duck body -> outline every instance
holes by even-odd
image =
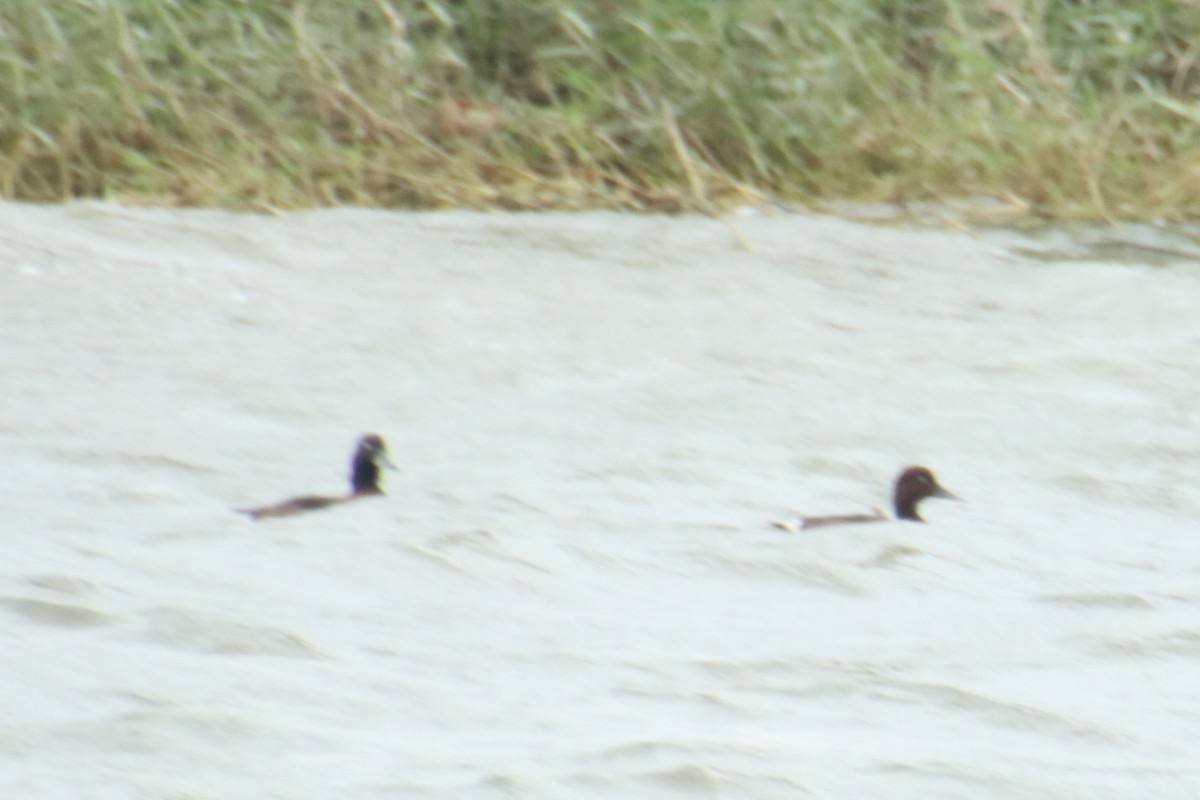
[[[329,496],[310,495],[295,497],[269,505],[246,509],[238,509],[239,513],[245,514],[254,520],[273,517],[290,516],[339,504],[355,499],[355,495],[339,496]]]
[[[961,500],[938,483],[931,470],[922,466],[910,466],[902,470],[895,482],[893,492],[893,506],[896,519],[918,522],[924,522],[918,512],[918,505],[922,500],[932,497],[955,500]],[[775,522],[774,526],[790,532],[828,526],[877,522],[891,519],[880,509],[876,509],[870,514],[856,514],[814,517],[801,517],[785,522]]]
[[[366,434],[358,440],[351,462],[350,489],[349,494],[334,496],[308,495],[293,497],[274,504],[237,510],[255,520],[266,518],[289,516],[342,504],[364,497],[384,495],[379,483],[381,475],[380,465],[392,466],[387,457],[386,444],[379,434]]]
[[[886,521],[890,517],[881,509],[877,508],[871,513],[866,513],[812,517],[799,517],[791,523],[776,523],[776,525],[790,531],[806,530],[820,527]]]

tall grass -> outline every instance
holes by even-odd
[[[1200,9],[1193,0],[992,0],[776,0],[770,3],[699,0],[356,0],[7,0],[0,5],[0,190],[5,197],[49,201],[84,196],[192,205],[262,208],[339,204],[426,207],[708,209],[767,198],[805,204],[837,199],[910,201],[985,195],[1000,198],[1017,213],[1100,218],[1192,218],[1200,214]]]

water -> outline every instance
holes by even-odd
[[[1200,273],[1172,235],[1139,230],[1119,259],[1045,238],[882,227],[797,215],[708,218],[321,211],[278,218],[95,205],[39,207],[0,205],[0,427],[6,550],[0,585],[5,657],[0,664],[0,794],[44,798],[892,798],[1195,798],[1200,787],[1193,747],[1200,732],[1200,588],[1196,536],[1200,442],[1196,382]],[[229,509],[298,493],[341,491],[354,438],[368,429],[385,434],[403,471],[388,474],[389,497],[289,519],[252,524]],[[928,525],[888,523],[787,535],[766,524],[790,513],[849,513],[885,503],[889,481],[907,463],[924,463],[968,503],[927,502]]]

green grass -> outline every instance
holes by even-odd
[[[7,198],[42,201],[101,196],[123,201],[260,209],[346,204],[394,207],[713,209],[765,199],[813,205],[835,200],[910,202],[984,196],[1000,198],[1002,215],[1084,218],[1189,219],[1200,215],[1200,8],[1195,1],[1127,3],[1117,0],[774,0],[439,0],[204,0],[8,0],[0,5],[0,191]]]

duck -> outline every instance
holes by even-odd
[[[941,487],[930,468],[922,466],[908,466],[901,471],[894,483],[893,500],[895,518],[915,522],[926,522],[918,513],[918,503],[927,498],[939,498],[959,501],[963,499]],[[774,526],[790,532],[834,525],[876,522],[888,520],[888,515],[881,509],[875,508],[872,513],[814,517],[801,517],[783,522],[773,522]]]
[[[382,436],[369,432],[358,439],[351,461],[350,491],[347,495],[330,496],[312,495],[298,496],[269,505],[235,510],[255,520],[266,518],[290,516],[304,512],[326,508],[366,497],[384,495],[379,483],[381,466],[396,469],[388,458],[386,446]]]

